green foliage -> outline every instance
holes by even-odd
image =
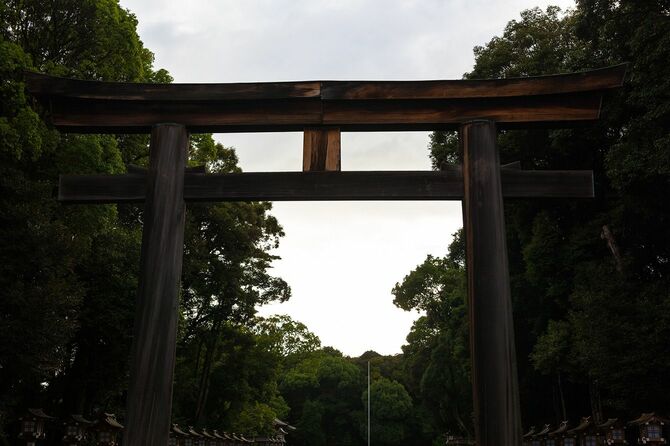
[[[531,358],[536,369],[545,374],[549,374],[567,369],[570,365],[572,340],[571,337],[570,326],[567,321],[558,321],[550,320],[545,333],[539,337],[532,353]]]
[[[257,318],[254,324],[253,328],[259,338],[259,342],[263,344],[265,349],[283,358],[294,357],[301,357],[308,353],[318,350],[321,346],[321,341],[314,333],[310,332],[306,326],[302,323],[292,319],[287,315],[276,315],[266,318]]]
[[[441,131],[431,133],[429,139],[429,146],[428,146],[433,169],[440,170],[462,163],[462,156],[460,152],[457,132],[451,132]]]
[[[289,420],[296,420],[298,429],[292,436],[292,443],[298,445],[326,444],[331,445],[345,445],[362,443],[362,438],[359,431],[362,415],[361,395],[363,382],[360,369],[349,360],[339,355],[322,350],[307,354],[305,358],[286,371],[280,385],[281,392],[290,407]]]
[[[50,3],[37,0],[8,0],[0,13],[0,34],[5,40],[16,42],[31,59],[34,70],[58,75],[100,80],[129,81],[153,81],[153,54],[144,47],[137,34],[137,20],[135,16],[119,6],[118,0],[60,0],[57,7]]]
[[[519,20],[510,21],[501,35],[474,49],[476,64],[466,79],[509,77],[569,72],[629,62],[628,76],[623,91],[607,95],[600,122],[592,127],[569,130],[502,131],[498,139],[502,163],[520,161],[524,169],[594,169],[596,181],[596,199],[590,202],[559,200],[507,201],[505,207],[523,413],[528,424],[550,422],[592,413],[595,417],[624,416],[670,405],[665,378],[670,371],[662,343],[670,326],[666,319],[670,272],[667,197],[670,192],[670,104],[669,91],[670,23],[667,0],[649,2],[580,0],[575,10],[564,14],[556,7],[523,11]],[[397,287],[396,302],[402,309],[419,308],[427,312],[426,319],[417,321],[405,348],[405,361],[441,336],[445,329],[430,324],[432,297],[440,294],[434,283],[446,283],[438,270],[449,266],[431,257]],[[460,162],[456,133],[434,132],[429,145],[434,168],[439,169]],[[416,375],[430,375],[427,353],[417,356],[427,365],[409,369]],[[437,375],[430,387],[435,394],[451,377]],[[614,239],[600,237],[606,224]],[[445,408],[454,404],[445,400]]]
[[[394,303],[407,311],[415,309],[425,312],[414,324],[407,338],[407,345],[403,346],[404,361],[407,372],[407,386],[411,393],[417,396],[416,403],[422,416],[430,421],[422,428],[426,441],[431,441],[446,431],[461,435],[470,435],[472,431],[471,420],[472,407],[469,380],[469,364],[468,335],[464,260],[464,247],[463,232],[455,233],[447,257],[437,258],[430,256],[393,289]]]
[[[642,283],[620,276],[611,265],[595,263],[584,271],[572,295],[572,308],[567,319],[574,337],[572,347],[574,359],[579,362],[578,372],[585,373],[600,386],[605,408],[609,408],[619,413],[638,413],[643,407],[667,407],[670,385],[665,378],[670,370],[670,358],[664,353],[667,349],[667,340],[670,333],[670,288],[667,281],[658,280]]]
[[[375,443],[386,446],[407,444],[406,420],[412,415],[412,400],[402,384],[382,377],[373,381],[370,387],[371,436]],[[364,390],[362,397],[363,404],[367,411],[368,391]],[[366,426],[362,429],[365,433]]]
[[[153,71],[153,54],[144,47],[137,34],[137,19],[114,0],[65,0],[55,9],[53,3],[30,0],[1,2],[0,9],[0,219],[0,279],[3,290],[0,311],[0,430],[26,406],[43,406],[52,414],[89,413],[93,410],[113,411],[122,417],[137,284],[142,215],[141,209],[132,205],[60,206],[52,195],[60,173],[124,173],[126,164],[148,164],[148,137],[144,135],[62,135],[46,125],[32,106],[24,91],[23,70],[32,70],[76,78],[116,81],[172,82],[166,70]],[[200,422],[210,419],[251,432],[270,432],[273,417],[286,415],[288,409],[277,390],[279,363],[275,355],[260,347],[244,324],[253,320],[256,305],[289,298],[290,290],[285,282],[266,273],[275,256],[268,253],[283,234],[269,203],[229,203],[189,206],[186,231],[177,383],[174,392],[184,397],[174,405],[177,419],[192,418],[194,413]],[[214,142],[210,134],[192,136],[189,165],[206,165],[211,172],[239,172],[235,150]]]
[[[585,50],[574,31],[574,18],[570,16],[565,17],[557,6],[550,6],[544,11],[538,8],[521,11],[521,20],[510,20],[501,36],[492,38],[486,45],[474,47],[475,65],[474,70],[464,75],[466,79],[487,78],[503,78],[558,73],[573,69],[584,69],[589,67],[583,65],[586,57]]]
[[[276,412],[266,404],[256,402],[251,405],[245,407],[237,417],[231,427],[231,431],[236,432],[241,432],[252,435],[259,436],[263,435],[270,436],[274,434],[273,424],[277,416]]]
[[[178,351],[196,364],[184,363],[178,374],[183,374],[185,386],[177,385],[175,391],[178,399],[183,399],[183,409],[175,410],[176,416],[186,418],[194,415],[196,424],[215,423],[223,427],[236,425],[235,416],[243,417],[249,426],[249,409],[256,406],[273,411],[271,401],[278,401],[276,382],[281,359],[267,348],[266,342],[248,331],[247,326],[253,326],[257,306],[274,301],[286,301],[290,295],[290,287],[282,279],[271,276],[268,271],[273,260],[277,258],[268,251],[277,246],[283,231],[276,219],[269,214],[272,204],[265,202],[240,203],[192,204],[187,212],[181,306],[183,315]],[[192,164],[205,164],[209,171],[221,173],[240,171],[234,150],[214,142],[209,134],[193,137],[190,155]],[[270,428],[265,417],[262,425],[257,425],[256,432],[267,432]]]
[[[45,125],[32,108],[24,92],[23,70],[38,70],[84,78],[141,80],[151,74],[151,53],[143,49],[135,31],[134,19],[113,2],[71,2],[56,11],[45,1],[4,2],[0,11],[0,145],[0,173],[2,192],[0,200],[0,277],[3,293],[0,303],[0,337],[4,340],[0,349],[0,427],[25,406],[63,400],[61,410],[71,412],[117,404],[124,378],[132,315],[128,308],[134,300],[139,233],[138,227],[123,224],[114,206],[61,207],[51,195],[59,173],[119,172],[124,170],[119,144],[113,136],[62,136]]]
[[[302,414],[298,420],[296,438],[297,444],[313,445],[318,446],[322,446],[327,444],[326,434],[323,430],[322,426],[324,422],[324,408],[322,403],[308,399],[304,402]]]
[[[191,342],[183,342],[178,346],[177,365],[175,376],[173,415],[175,419],[187,423],[193,423],[195,418],[196,424],[203,426],[218,426],[223,429],[235,430],[243,426],[249,429],[245,433],[267,434],[272,428],[271,421],[276,417],[284,416],[287,411],[286,404],[278,393],[277,382],[279,378],[279,362],[277,357],[258,344],[255,336],[246,328],[230,323],[224,323],[218,330]],[[255,415],[251,413],[255,406],[263,412]],[[193,417],[200,410],[200,417]],[[212,339],[215,335],[214,345]]]

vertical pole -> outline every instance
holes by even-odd
[[[370,403],[371,399],[370,388],[370,362],[368,359],[367,366],[367,386],[368,390],[367,395],[367,416],[368,420],[367,439],[368,446],[370,446],[371,430],[371,410]]]
[[[470,342],[476,441],[478,446],[521,446],[521,425],[512,310],[507,255],[499,156],[496,140],[496,124],[491,120],[476,120],[461,125],[460,134],[463,151],[464,201],[464,224],[466,240]]]
[[[185,209],[183,196],[185,167],[189,142],[188,132],[182,124],[158,124],[152,128],[150,148],[150,164],[147,175],[146,191],[139,285],[132,352],[123,446],[165,446],[168,442],[171,417],[172,392],[177,324],[178,291],[182,268]]]

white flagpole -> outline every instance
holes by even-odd
[[[368,390],[367,394],[368,393],[367,397],[368,401],[367,407],[368,417],[368,446],[370,446],[370,426],[371,428],[370,419],[370,397],[370,363],[369,359],[367,365],[368,377],[367,384]]]

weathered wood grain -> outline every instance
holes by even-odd
[[[186,172],[184,182],[184,197],[186,201],[259,201],[364,200],[459,200],[463,198],[463,177],[459,168],[443,172],[429,171],[386,171],[314,172],[274,172],[223,174],[201,174]],[[570,198],[593,198],[593,177],[591,171],[526,171],[504,168],[501,170],[503,194],[505,198],[561,197]],[[61,175],[59,184],[58,199],[64,203],[95,203],[140,202],[144,200],[145,187],[142,175]]]
[[[303,154],[303,171],[341,171],[341,137],[339,128],[320,128],[312,129],[308,128],[304,131]]]
[[[138,294],[133,342],[130,362],[131,366],[123,444],[127,446],[163,446],[167,444],[171,418],[173,375],[174,371],[178,310],[178,292],[182,268],[185,214],[184,191],[184,171],[189,144],[186,127],[174,124],[162,124],[154,127],[151,137],[150,156],[150,165],[146,175],[126,175],[136,184],[137,177],[146,179],[145,186],[146,193]]]
[[[147,100],[165,102],[200,101],[256,100],[319,97],[321,93],[321,81],[249,83],[209,83],[171,84],[104,82],[55,77],[33,72],[25,72],[25,78],[29,91],[33,94],[78,99],[143,101]]]
[[[246,84],[133,84],[79,81],[26,73],[27,90],[44,104],[54,125],[67,132],[114,132],[135,133],[148,132],[152,125],[161,122],[179,122],[193,132],[301,131],[306,127],[331,126],[346,131],[411,130],[454,129],[467,120],[482,118],[495,120],[500,128],[537,125],[566,125],[598,119],[603,91],[621,86],[626,66],[618,66],[589,72],[528,78],[471,81],[465,80],[443,81],[342,81]]]
[[[513,98],[434,100],[427,101],[407,100],[377,101],[335,101],[323,102],[317,99],[266,101],[255,103],[251,101],[205,102],[153,102],[69,100],[51,99],[49,104],[51,120],[55,126],[66,132],[111,132],[142,133],[148,131],[155,122],[180,122],[195,132],[215,132],[302,131],[304,127],[326,126],[339,128],[343,131],[405,131],[435,129],[456,129],[461,122],[476,118],[495,119],[502,128],[523,122],[528,128],[535,124],[568,126],[567,122],[593,121],[599,118],[601,95],[598,91],[578,94]]]
[[[502,173],[518,173],[514,170],[503,170],[499,168],[499,156],[496,141],[496,127],[493,121],[474,121],[463,125],[460,131],[463,154],[464,198],[463,202],[464,228],[466,239],[466,263],[468,282],[468,303],[476,441],[479,446],[521,446],[521,421],[512,311],[503,205]]]
[[[33,94],[85,99],[147,101],[184,101],[256,100],[319,97],[325,100],[443,99],[544,95],[611,89],[621,86],[626,69],[626,64],[615,66],[582,72],[528,77],[474,80],[377,81],[316,81],[210,84],[204,83],[172,84],[102,82],[55,77],[33,72],[26,72],[25,77],[29,91]]]
[[[49,103],[50,117],[53,124],[64,131],[77,133],[98,132],[107,133],[111,132],[146,133],[156,122],[175,122],[185,125],[193,132],[264,131],[283,131],[287,130],[300,131],[307,126],[317,126],[322,124],[322,105],[319,99],[253,101],[188,102],[128,101],[110,100],[106,101],[52,98]]]
[[[389,81],[339,81],[323,82],[321,97],[326,100],[387,100],[410,99],[461,99],[561,94],[609,89],[621,87],[626,69],[626,64],[582,72],[542,76],[498,79],[468,80]]]
[[[483,118],[494,120],[501,126],[517,123],[542,123],[576,121],[591,121],[599,118],[601,99],[601,92],[586,92],[577,94],[500,98],[483,98],[421,101],[417,100],[359,101],[329,101],[323,103],[323,124],[337,126],[345,130],[363,130],[392,128],[406,130],[412,130],[417,127],[424,128],[428,126],[456,128],[460,123],[470,120]]]

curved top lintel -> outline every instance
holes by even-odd
[[[192,132],[300,131],[307,127],[329,126],[345,131],[422,130],[454,129],[464,122],[478,118],[496,121],[501,128],[524,127],[535,124],[563,126],[567,122],[585,122],[599,119],[603,91],[622,86],[626,64],[590,71],[546,76],[482,80],[384,81],[326,81],[202,84],[158,84],[87,81],[53,77],[35,73],[26,73],[26,89],[48,108],[52,124],[68,132],[121,133],[147,133],[153,125],[163,122],[176,122],[186,126]]]
[[[159,84],[92,81],[56,77],[32,72],[26,72],[27,89],[32,95],[80,99],[138,101],[228,101],[318,98],[325,101],[334,100],[398,100],[453,99],[515,97],[562,94],[612,89],[622,86],[627,64],[622,64],[600,69],[572,73],[525,77],[476,80],[358,81],[318,81],[239,83],[210,83]]]

